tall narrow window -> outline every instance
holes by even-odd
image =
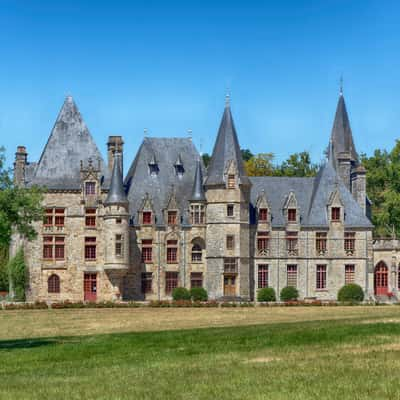
[[[297,232],[287,232],[286,241],[288,254],[291,255],[298,255],[298,239]]]
[[[177,211],[168,211],[168,225],[176,225],[177,223]]]
[[[124,248],[124,240],[123,240],[124,238],[122,234],[116,234],[115,237],[115,253],[116,257],[121,257],[123,256]]]
[[[150,239],[143,239],[142,242],[142,262],[147,263],[151,263],[152,261],[152,240]]]
[[[319,290],[326,289],[326,265],[317,265],[316,272],[316,289]]]
[[[85,226],[88,227],[95,227],[96,225],[96,209],[94,208],[86,208],[85,213]]]
[[[345,232],[344,237],[344,249],[347,254],[351,255],[354,253],[355,247],[355,232]]]
[[[229,174],[228,177],[228,188],[231,189],[235,188],[236,184],[235,179],[235,175],[233,174]]]
[[[334,221],[340,221],[340,207],[332,207],[331,210],[331,220]]]
[[[55,226],[61,227],[64,226],[65,219],[64,215],[65,211],[64,208],[56,208],[55,211]]]
[[[289,208],[291,209],[288,209],[288,221],[291,222],[296,222],[297,218],[297,210],[293,208]]]
[[[258,267],[258,289],[268,287],[269,282],[268,279],[268,265],[264,264],[259,264]]]
[[[258,255],[263,256],[268,255],[269,249],[269,232],[264,231],[260,231],[258,232],[257,233],[257,251]]]
[[[260,208],[259,211],[259,221],[262,222],[267,222],[268,218],[268,209],[266,208]]]
[[[200,272],[192,272],[190,276],[191,284],[191,288],[198,287],[202,287],[203,285],[203,274]]]
[[[297,265],[287,265],[287,286],[291,286],[292,287],[297,288]]]
[[[316,235],[316,250],[318,254],[325,254],[327,249],[327,233],[325,232],[317,232]]]
[[[85,260],[91,261],[96,260],[96,237],[85,237]]]
[[[52,274],[48,279],[48,293],[60,293],[60,279],[58,275],[54,274]]]
[[[167,243],[167,263],[177,263],[177,259],[178,241],[176,240],[168,240]]]
[[[150,211],[143,211],[142,216],[143,224],[148,225],[152,223],[152,212]]]
[[[226,238],[226,249],[229,250],[233,250],[234,248],[234,236],[232,235],[227,235]]]
[[[165,283],[166,284],[165,289],[166,294],[171,294],[174,288],[175,289],[178,285],[178,272],[166,272],[166,276]]]
[[[141,276],[141,283],[142,293],[151,293],[152,291],[152,273],[150,272],[143,272]]]
[[[205,209],[204,205],[192,205],[191,208],[191,223],[194,225],[200,224],[204,224],[205,218],[204,219],[205,214],[204,209]]]
[[[192,262],[202,262],[202,247],[198,244],[194,244],[192,247],[192,251],[191,256]]]
[[[227,204],[227,216],[229,217],[233,217],[234,215],[234,206],[233,204],[229,204],[228,206]]]
[[[55,250],[54,252],[56,261],[57,260],[64,260],[65,256],[65,238],[63,237],[57,237],[56,235],[55,240]]]
[[[345,265],[345,285],[352,284],[355,282],[355,266],[353,265]]]
[[[97,194],[96,193],[96,183],[94,182],[85,182],[85,194],[88,196]]]
[[[53,237],[51,236],[44,236],[43,239],[43,258],[47,260],[52,260],[53,258]]]
[[[52,208],[48,208],[45,210],[45,214],[43,224],[45,226],[52,226],[53,224],[53,210]]]

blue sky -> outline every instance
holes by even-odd
[[[22,1],[0,0],[0,144],[6,146],[9,165],[13,159],[16,145],[27,145],[30,161],[38,160],[66,94],[73,95],[91,132],[104,155],[108,134],[119,134],[124,137],[126,166],[130,164],[147,128],[151,136],[186,136],[188,128],[192,130],[194,143],[205,152],[211,152],[223,109],[226,90],[230,88],[232,109],[241,145],[255,152],[274,152],[279,162],[293,152],[308,150],[315,161],[320,161],[329,138],[338,96],[340,74],[344,76],[344,92],[358,152],[370,153],[376,148],[391,148],[400,134],[400,3],[395,1],[223,1],[73,1]]]

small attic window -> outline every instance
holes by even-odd
[[[185,171],[183,165],[181,164],[175,164],[175,170],[176,176],[181,177],[182,177]]]
[[[291,209],[288,209],[288,221],[291,222],[296,222],[297,218],[297,210],[293,208],[289,208]]]
[[[340,221],[340,216],[341,212],[340,207],[332,207],[331,210],[331,220],[334,221]]]
[[[159,171],[158,164],[156,163],[149,163],[149,172],[151,176],[157,176]]]
[[[85,185],[85,194],[88,195],[95,195],[96,193],[96,183],[94,182],[86,182]]]

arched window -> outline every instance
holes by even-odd
[[[60,293],[60,279],[58,275],[52,274],[48,279],[48,293]]]
[[[202,249],[200,245],[196,243],[196,244],[193,245],[192,250],[192,262],[201,262],[202,260]]]

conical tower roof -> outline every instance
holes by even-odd
[[[115,153],[114,163],[113,168],[110,187],[109,192],[105,201],[104,205],[117,204],[122,204],[128,202],[123,183],[123,178],[121,168],[121,157],[119,153]]]
[[[198,160],[196,166],[196,168],[194,180],[190,201],[206,201],[205,192],[204,194],[203,180],[202,169],[200,160]]]

